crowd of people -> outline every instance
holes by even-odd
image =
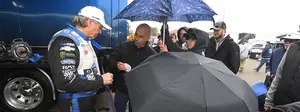
[[[159,36],[158,46],[152,48],[149,44],[151,29],[148,24],[141,24],[137,27],[133,37],[129,41],[125,41],[118,44],[109,58],[108,69],[109,73],[101,72],[96,54],[94,50],[98,45],[93,39],[100,33],[102,28],[111,29],[105,22],[104,18],[104,14],[100,9],[90,6],[82,8],[77,16],[73,17],[72,25],[69,25],[64,29],[56,33],[49,44],[49,57],[50,66],[56,88],[59,92],[59,101],[58,99],[59,108],[62,112],[77,111],[87,112],[95,110],[97,96],[107,90],[98,91],[114,83],[115,87],[114,107],[117,112],[125,112],[127,105],[129,106],[129,111],[131,111],[131,106],[127,88],[124,79],[124,74],[152,55],[161,52],[193,52],[197,54],[223,62],[224,65],[235,74],[243,71],[245,62],[249,50],[243,42],[238,44],[234,42],[232,38],[226,32],[227,27],[224,21],[216,22],[212,29],[215,35],[210,39],[207,32],[194,28],[188,28],[184,27],[179,29],[177,33],[178,41],[175,39],[174,35],[170,35],[168,29],[168,25],[165,29],[161,28],[161,35],[165,35],[165,43],[162,43],[162,36]],[[267,48],[263,52],[263,56],[262,63],[267,61],[267,75],[272,76],[273,80],[269,91],[266,98],[265,109],[268,110],[275,105],[279,105],[291,103],[300,100],[298,85],[299,81],[297,75],[300,61],[297,57],[300,52],[298,52],[300,44],[296,42],[300,37],[296,35],[297,39],[284,39],[285,47],[276,49],[271,51]],[[109,111],[112,107],[106,107],[98,109],[101,111]],[[254,70],[259,70],[261,65]],[[101,102],[107,102],[109,100]]]

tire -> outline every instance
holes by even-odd
[[[1,80],[0,90],[1,94],[1,103],[3,104],[4,108],[10,110],[8,111],[25,112],[23,111],[32,112],[41,112],[46,111],[53,106],[54,102],[53,97],[53,93],[51,84],[47,78],[41,72],[32,70],[23,70],[25,71],[14,72],[10,72],[6,77]]]

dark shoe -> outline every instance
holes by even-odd
[[[255,67],[254,71],[258,72],[258,71]]]
[[[243,72],[243,70],[239,70],[239,72]]]

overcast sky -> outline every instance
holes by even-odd
[[[299,30],[300,20],[300,0],[203,0],[219,15],[214,17],[216,21],[221,21],[221,20],[226,22],[228,28],[228,32],[243,32],[256,33],[258,36],[258,38],[272,38],[277,35],[285,33],[292,32]],[[171,22],[169,23],[170,29],[177,29],[182,26],[195,27],[209,32],[209,28],[212,27],[212,22],[208,22],[198,21],[200,22],[195,22],[191,24],[185,23],[177,23]],[[135,29],[137,25],[144,22],[131,22],[131,29]],[[150,22],[152,27],[160,27],[161,23]],[[127,0],[130,2],[133,0]]]

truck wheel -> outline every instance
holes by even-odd
[[[12,111],[21,111],[40,112],[48,110],[51,106],[53,106],[54,101],[52,96],[55,94],[52,90],[52,87],[49,81],[43,74],[38,71],[22,71],[18,72],[12,72],[6,75],[8,76],[2,80],[1,83],[1,88],[0,92],[2,93],[1,98],[1,100],[6,107],[7,108]]]

